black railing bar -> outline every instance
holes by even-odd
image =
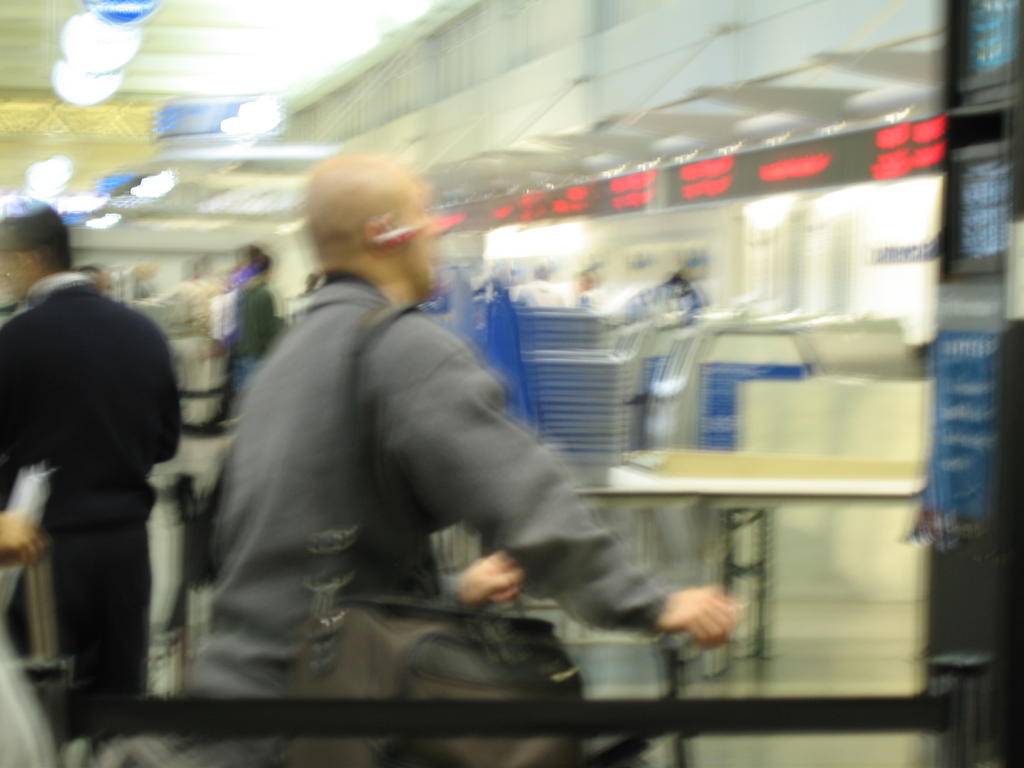
[[[774,734],[779,733],[942,732],[950,727],[950,697],[925,695],[910,697],[741,699],[697,699],[677,701],[599,701],[571,702],[546,700],[492,701],[389,701],[278,699],[154,699],[74,697],[70,707],[71,729],[76,734],[178,733],[217,738],[263,737],[270,735],[324,737],[397,735],[425,737],[569,734],[580,736],[625,733],[646,737],[678,732],[689,736],[718,733]]]

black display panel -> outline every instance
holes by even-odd
[[[724,155],[561,188],[538,190],[440,209],[436,214],[448,230],[488,230],[507,225],[526,224],[579,217],[601,217],[646,210],[656,201],[669,208],[877,181],[890,181],[921,174],[943,172],[947,155],[948,117],[942,116],[776,147]]]
[[[646,210],[655,200],[658,189],[659,170],[653,169],[607,179],[559,188],[535,190],[518,195],[492,198],[486,201],[442,208],[437,211],[438,220],[442,227],[450,231],[477,229],[487,230],[503,226],[582,217],[603,217]]]
[[[1008,254],[1012,213],[1012,171],[1008,148],[1005,143],[991,143],[958,150],[951,157],[949,173],[949,225],[951,229],[946,257],[946,269],[949,274],[997,273],[1002,269]]]
[[[561,219],[582,216],[608,216],[645,210],[655,200],[659,170],[648,170],[604,180],[548,190],[531,191],[518,196],[499,198],[494,201],[490,210],[492,226],[503,226],[509,224],[526,224],[541,220]]]
[[[1005,98],[1004,87],[1010,82],[1018,48],[1020,0],[968,0],[963,11],[962,23],[955,34],[956,44],[959,48],[958,59],[959,74],[958,83],[963,102],[975,104]]]
[[[666,204],[671,207],[712,201],[767,196],[778,193],[869,182],[895,180],[919,174],[941,172],[948,150],[947,138],[948,120],[944,115],[922,121],[898,123],[884,128],[839,135],[828,139],[796,143],[790,146],[728,155],[664,169]]]

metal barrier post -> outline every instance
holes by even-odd
[[[73,662],[67,658],[58,658],[45,661],[30,662],[25,665],[24,670],[38,698],[40,706],[52,732],[53,740],[58,750],[71,739],[69,724],[69,695],[72,687],[73,671]]]
[[[981,654],[959,653],[939,656],[930,661],[929,693],[936,695],[948,694],[950,698],[950,717],[948,730],[941,735],[938,768],[975,768],[980,759],[982,735],[986,726],[983,722],[984,702],[983,684],[991,663],[991,657]]]

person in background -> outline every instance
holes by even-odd
[[[239,334],[235,352],[235,377],[234,386],[236,393],[243,390],[261,361],[269,351],[281,329],[282,324],[276,310],[275,299],[268,285],[274,261],[259,246],[250,246],[252,275],[245,286],[239,298],[238,307]]]
[[[213,329],[212,310],[214,300],[223,293],[224,283],[213,275],[210,258],[206,256],[198,259],[189,266],[189,279],[182,283],[170,298],[172,305],[172,345],[178,365],[179,380],[183,394],[183,423],[192,430],[204,430],[215,427],[214,421],[220,404],[213,393],[223,389],[227,368]]]
[[[78,271],[89,278],[92,282],[95,289],[103,296],[111,296],[112,280],[110,273],[101,267],[94,265],[87,265],[80,267]]]
[[[152,284],[160,270],[160,265],[152,262],[146,262],[135,266],[131,270],[131,287],[128,298],[129,301],[144,301],[155,297],[157,292]]]
[[[320,288],[324,276],[319,272],[312,272],[307,276],[304,291],[299,295],[290,300],[288,311],[288,318],[290,323],[294,323],[301,319],[305,314],[316,291]]]
[[[99,294],[88,277],[73,271],[68,230],[57,213],[42,203],[20,200],[0,212],[0,262],[13,294],[24,308],[0,329],[0,453],[6,456],[0,468],[0,500],[7,500],[19,469],[43,463],[54,469],[41,525],[50,538],[60,651],[74,658],[75,683],[86,692],[137,694],[145,690],[150,591],[149,545],[146,524],[156,496],[147,479],[155,463],[171,459],[177,451],[180,423],[178,394],[168,344],[156,325],[141,315]],[[28,631],[23,595],[18,595],[7,617],[13,640],[24,653]]]
[[[600,283],[598,275],[595,269],[588,269],[580,274],[578,285],[578,306],[595,311],[599,311],[604,300],[604,292],[600,287]]]
[[[549,267],[539,265],[534,271],[534,279],[518,288],[514,293],[516,302],[527,307],[536,308],[548,308],[569,307],[570,303],[564,291],[552,283]]]
[[[669,306],[670,311],[680,312],[686,317],[692,319],[705,305],[705,300],[693,281],[693,276],[691,270],[685,268],[681,268],[675,272],[663,286]]]

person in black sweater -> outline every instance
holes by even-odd
[[[53,469],[50,494],[43,516],[43,527],[51,539],[61,652],[75,657],[75,682],[91,692],[136,693],[144,691],[150,593],[150,567],[146,523],[156,496],[147,479],[154,464],[175,456],[180,432],[179,402],[169,346],[159,329],[145,317],[100,295],[86,276],[72,272],[68,230],[53,209],[38,203],[20,203],[0,218],[0,265],[13,294],[21,300],[21,310],[0,329],[0,499],[6,500],[19,468],[44,463]],[[17,599],[8,617],[12,635],[24,651],[26,637],[25,606]]]

